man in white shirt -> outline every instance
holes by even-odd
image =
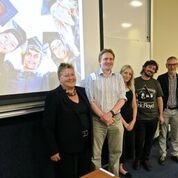
[[[94,113],[93,120],[93,137],[94,135],[93,144],[93,157],[92,161],[96,169],[101,168],[101,154],[104,141],[107,135],[108,140],[109,158],[109,171],[110,171],[117,176],[119,175],[118,169],[119,167],[119,160],[122,152],[123,132],[124,131],[123,126],[121,120],[120,110],[124,104],[126,99],[125,92],[125,87],[123,79],[120,74],[115,74],[112,70],[115,56],[114,52],[110,49],[105,49],[100,52],[99,59],[100,69],[95,72],[90,74],[86,80],[85,85],[86,91]]]

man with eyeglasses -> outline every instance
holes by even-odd
[[[178,59],[174,56],[170,56],[167,60],[166,64],[167,72],[159,76],[158,77],[158,81],[160,82],[164,95],[163,97],[164,109],[163,115],[164,119],[164,123],[160,125],[160,132],[159,141],[160,150],[159,164],[164,165],[166,161],[167,155],[167,136],[170,126],[170,132],[171,132],[170,136],[171,152],[171,157],[174,161],[178,162],[178,75],[176,71],[178,64]]]

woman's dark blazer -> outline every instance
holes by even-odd
[[[74,108],[72,103],[61,86],[60,86],[55,89],[49,92],[47,95],[45,103],[45,108],[43,121],[43,125],[50,151],[50,155],[52,155],[59,152],[60,153],[76,153],[82,151],[84,146],[82,136],[82,130],[83,130],[80,116]],[[88,109],[87,113],[88,115],[90,127],[89,141],[89,145],[91,146],[92,138],[92,121],[90,104],[87,98],[85,91],[85,89],[81,87],[76,87],[76,90],[80,100],[82,99],[83,101],[86,105]]]
[[[169,95],[169,84],[168,73],[164,73],[164,74],[158,76],[158,79],[157,79],[160,83],[161,87],[163,91],[163,96],[164,94],[163,98],[163,102],[164,106],[165,109],[167,107],[167,103]],[[178,104],[178,74],[176,74],[177,81],[176,94],[176,100]]]

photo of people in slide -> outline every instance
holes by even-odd
[[[0,3],[0,86],[0,95],[16,94],[46,91],[53,89],[59,85],[57,77],[57,69],[61,62],[67,62],[72,64],[75,69],[77,77],[77,82],[80,83],[81,79],[81,71],[83,62],[81,60],[81,34],[80,30],[82,25],[81,23],[80,10],[81,12],[80,4],[80,0],[31,0],[27,1],[15,0],[1,0]]]

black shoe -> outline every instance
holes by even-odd
[[[171,156],[171,159],[174,161],[178,163],[178,156]]]
[[[161,155],[159,159],[159,164],[161,165],[165,165],[166,160],[166,156]]]
[[[131,175],[128,171],[124,176],[127,177],[132,177],[132,173]]]
[[[139,170],[141,165],[140,164],[140,160],[135,160],[133,164],[133,168],[136,170]]]
[[[124,173],[126,174],[120,173],[120,175],[124,177],[131,178],[132,176],[133,175],[128,172]]]
[[[142,163],[144,169],[148,171],[151,171],[152,169],[152,168],[151,164],[149,160],[143,160]]]

